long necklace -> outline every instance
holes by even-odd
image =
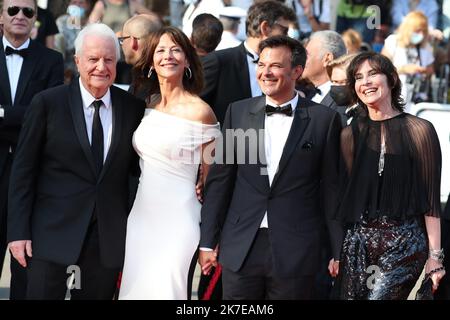
[[[379,176],[381,176],[384,170],[385,160],[386,147],[385,142],[385,137],[384,126],[385,125],[381,124],[381,141],[380,154],[378,168],[378,172]]]

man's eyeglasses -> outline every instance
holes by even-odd
[[[278,26],[280,28],[283,35],[287,35],[288,33],[289,27],[283,25],[277,22],[274,22],[274,27],[275,25]]]
[[[125,36],[121,37],[118,37],[119,44],[122,46],[124,41],[125,40],[129,38],[133,38],[137,40],[139,40],[139,38],[131,36]]]
[[[8,15],[12,17],[17,15],[21,10],[25,17],[26,17],[29,19],[31,19],[35,14],[35,10],[29,7],[24,7],[14,6],[10,6],[12,7],[8,7],[7,10]]]

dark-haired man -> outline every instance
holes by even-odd
[[[205,75],[205,88],[201,96],[213,109],[219,122],[223,122],[226,110],[229,104],[238,100],[257,96],[261,95],[261,91],[256,80],[256,65],[259,53],[258,48],[260,42],[270,36],[283,34],[287,34],[289,23],[295,22],[296,18],[295,13],[278,1],[264,1],[266,2],[256,3],[249,8],[246,22],[247,30],[247,40],[237,47],[227,49],[214,52],[206,56],[203,62]]]
[[[236,300],[283,299],[309,299],[313,298],[315,274],[319,267],[322,235],[321,226],[325,219],[332,228],[331,219],[336,202],[339,151],[340,121],[338,113],[326,107],[300,97],[295,90],[296,81],[302,74],[306,59],[306,52],[300,42],[285,36],[274,36],[259,43],[260,54],[257,70],[257,79],[262,91],[266,95],[231,103],[227,111],[223,125],[223,149],[216,148],[216,163],[211,166],[205,187],[205,195],[203,204],[199,261],[204,273],[209,273],[211,266],[216,264],[216,252],[211,250],[218,246],[218,258],[223,267],[222,280],[224,299]],[[256,139],[239,139],[239,134],[244,133]],[[239,153],[246,155],[243,163],[239,162]],[[248,162],[256,157],[256,163]]]
[[[205,56],[209,53],[215,50],[220,41],[223,32],[223,28],[222,24],[220,20],[214,16],[210,14],[205,13],[199,15],[193,20],[191,37],[190,39],[192,44],[196,50],[197,54],[201,57]]]

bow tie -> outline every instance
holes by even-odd
[[[246,54],[252,59],[252,63],[253,63],[257,64],[259,61],[259,57],[254,58],[256,57],[250,52],[246,49]]]
[[[316,86],[314,90],[315,94],[317,94],[321,95],[322,94],[321,90],[317,87]]]
[[[25,58],[28,53],[28,49],[24,49],[18,50],[12,48],[8,46],[7,46],[5,50],[5,55],[7,56],[12,54],[16,54],[22,56],[22,58]]]
[[[274,107],[270,105],[266,105],[265,109],[267,116],[270,116],[277,113],[279,114],[283,114],[287,116],[292,116],[293,113],[292,108],[290,104],[287,105],[282,107]]]

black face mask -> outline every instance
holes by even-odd
[[[347,86],[343,86],[331,85],[330,92],[330,94],[331,98],[335,101],[338,106],[348,106],[352,105],[351,95],[348,91]]]

